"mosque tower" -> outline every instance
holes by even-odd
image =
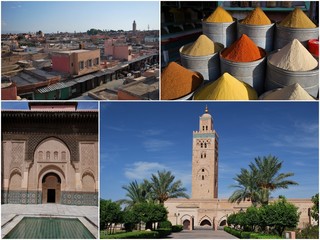
[[[192,161],[192,199],[213,199],[218,198],[218,135],[213,127],[213,119],[208,110],[207,105],[204,114],[200,117],[199,124],[199,131],[193,131],[193,138]]]
[[[132,30],[134,34],[136,31],[136,23],[134,19]]]

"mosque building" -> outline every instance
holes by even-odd
[[[205,113],[199,118],[199,131],[193,131],[192,158],[192,195],[190,199],[176,198],[168,199],[165,203],[168,212],[168,220],[174,225],[183,225],[184,230],[191,230],[197,228],[210,228],[216,230],[222,228],[227,225],[227,218],[229,214],[244,211],[251,206],[251,201],[242,202],[239,204],[235,203],[231,203],[226,199],[220,199],[218,196],[218,176],[219,156],[218,154],[219,138],[217,133],[214,129],[213,119],[206,106]],[[306,223],[311,223],[311,218],[309,212],[313,204],[310,199],[286,199],[297,207],[301,213],[298,227],[303,227]]]

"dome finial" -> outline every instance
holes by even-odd
[[[208,113],[208,106],[206,104],[205,113]]]

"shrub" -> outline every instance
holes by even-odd
[[[152,239],[159,238],[159,233],[155,231],[137,231],[135,232],[130,232],[114,234],[104,235],[101,234],[100,237],[102,239]]]
[[[259,239],[280,239],[283,238],[277,235],[263,234],[257,234],[259,235],[255,235],[254,238]],[[249,237],[252,238],[252,235]]]
[[[317,239],[319,236],[319,228],[318,224],[317,226],[312,226],[308,225],[307,227],[302,230],[300,231],[302,232],[297,232],[296,237],[299,239]]]
[[[227,226],[225,226],[224,228],[224,232],[225,231],[229,233],[231,233],[231,228]]]
[[[172,223],[170,221],[166,220],[167,221],[161,221],[158,226],[158,228],[166,228],[171,229],[172,227]]]
[[[159,238],[164,238],[171,234],[172,231],[171,228],[159,228],[156,230],[159,234]]]
[[[181,232],[183,230],[183,226],[181,225],[173,225],[172,228],[172,232]]]
[[[229,228],[227,232],[239,238],[241,238],[241,231],[240,230],[232,229],[234,228]]]
[[[244,239],[250,239],[251,232],[241,232],[241,238]]]

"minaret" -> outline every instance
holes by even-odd
[[[133,23],[133,27],[132,30],[134,34],[136,31],[136,24],[135,19]]]
[[[193,131],[192,168],[192,199],[211,199],[218,198],[218,135],[213,127],[213,119],[209,112],[207,105],[204,114],[200,117],[199,124],[199,131]]]

